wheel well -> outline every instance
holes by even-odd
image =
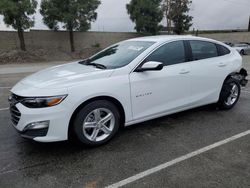
[[[228,75],[224,81],[223,84],[229,79],[233,77],[232,76],[236,74],[237,73],[232,73]]]
[[[237,75],[241,74],[242,70],[241,68],[240,72],[233,72],[228,75],[224,81],[224,82],[231,78],[232,78]]]
[[[224,84],[228,79],[233,78],[235,77],[233,76],[237,76],[236,75],[241,73],[234,72],[233,72],[229,74],[225,79],[222,86],[222,88]],[[239,71],[241,72],[243,70]]]
[[[233,72],[231,73],[225,78],[221,87],[221,91],[222,89],[222,88],[224,84],[227,80],[231,78],[235,75],[237,74],[237,72]]]
[[[83,107],[92,102],[98,100],[105,100],[111,102],[118,108],[120,116],[121,116],[121,124],[122,126],[125,122],[125,112],[123,107],[121,103],[116,99],[112,97],[106,96],[98,96],[100,97],[96,97],[89,99],[78,106],[73,113],[70,119],[68,131],[68,137],[70,138],[72,135],[73,134],[72,127],[74,119],[77,114]]]

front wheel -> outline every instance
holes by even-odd
[[[241,88],[239,82],[236,80],[231,78],[227,80],[226,80],[223,85],[221,92],[220,97],[218,104],[221,109],[229,110],[230,109],[234,107],[238,101],[240,96],[241,90]]]
[[[119,111],[116,106],[112,103],[108,101],[103,100],[99,100],[90,103],[83,107],[77,114],[73,124],[73,130],[77,139],[78,140],[82,143],[89,146],[98,146],[103,144],[109,141],[115,134],[118,130],[120,125],[120,116]]]

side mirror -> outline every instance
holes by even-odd
[[[162,70],[164,66],[163,67],[163,63],[154,61],[149,61],[145,63],[140,67],[136,69],[136,72],[153,71],[158,71]]]

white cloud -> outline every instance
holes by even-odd
[[[193,0],[193,2],[190,13],[194,18],[193,23],[193,27],[197,29],[238,29],[236,28],[245,29],[248,25],[248,21],[250,13],[250,4],[249,0]],[[130,0],[102,0],[102,3],[98,9],[98,19],[92,25],[91,30],[96,31],[133,31],[134,25],[130,20],[125,6]],[[35,25],[33,29],[47,29],[47,27],[43,24],[41,16],[38,9],[36,16],[35,14],[36,21]],[[11,29],[6,27],[2,20],[2,16],[0,16],[0,30],[9,30]]]
[[[194,25],[192,26],[198,29],[235,29],[239,28],[242,29],[246,29],[248,26],[248,21],[250,13],[250,4],[249,0],[193,0],[192,10],[191,10],[190,14],[194,17],[193,21]]]

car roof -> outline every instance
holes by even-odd
[[[214,40],[206,38],[198,37],[190,35],[158,35],[156,36],[152,36],[142,37],[130,39],[127,41],[142,41],[159,42],[166,42],[172,40],[178,39],[179,40],[183,39],[184,41],[184,39],[189,40],[198,40],[196,39],[205,40],[214,41]]]

